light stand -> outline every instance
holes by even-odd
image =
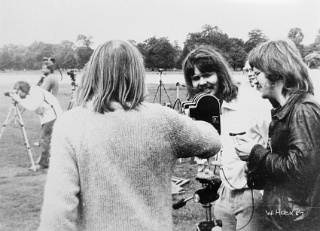
[[[163,88],[169,100],[171,106],[172,104],[170,98],[166,90],[164,84],[163,86],[162,77],[163,69],[159,69],[160,78],[158,87],[154,98],[153,103],[155,102],[156,97],[159,91],[159,102],[161,105],[161,88]]]
[[[31,169],[34,171],[36,171],[35,163],[34,162],[30,147],[26,132],[24,124],[22,118],[21,113],[17,104],[17,102],[13,102],[2,128],[0,135],[0,140],[7,124],[14,120],[14,125],[18,121],[21,127],[24,139],[24,144],[26,145],[27,153],[30,159],[31,165]],[[10,116],[13,110],[14,110],[14,114],[10,119]]]
[[[182,85],[178,82],[176,84],[176,99],[173,105],[173,109],[176,109],[176,106],[178,111],[181,115],[183,112],[182,103],[179,97],[179,86],[185,87],[186,86]]]

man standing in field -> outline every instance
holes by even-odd
[[[58,78],[54,73],[54,65],[53,61],[49,60],[45,60],[42,65],[42,69],[43,75],[38,83],[38,86],[48,91],[56,97],[57,97],[58,93],[59,86],[58,85]]]

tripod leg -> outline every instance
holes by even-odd
[[[13,116],[13,117],[9,119],[10,116],[13,109],[15,108],[13,104],[11,107],[12,108],[10,108],[5,121],[1,130],[0,136],[0,140],[1,139],[3,132],[6,126],[11,120],[15,118],[15,116]]]
[[[154,103],[159,90],[161,85],[160,84],[158,85],[157,89],[153,102]],[[160,103],[161,103],[161,99],[160,99]],[[161,98],[161,97],[160,98]]]
[[[162,86],[168,98],[171,105],[172,105],[170,98],[165,88],[165,87],[161,81],[161,86]]]
[[[16,108],[18,115],[19,119],[18,120],[20,124],[22,131],[26,147],[29,158],[30,158],[31,164],[32,165],[31,168],[33,171],[36,171],[36,169],[35,165],[31,151],[31,150],[27,136],[26,132],[22,118],[21,114],[16,104]]]

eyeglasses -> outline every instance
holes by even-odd
[[[262,71],[255,71],[254,74],[254,76],[258,77],[261,72]]]
[[[200,74],[202,75],[197,75],[191,76],[191,79],[192,81],[196,81],[200,80],[201,77],[206,78],[207,78],[213,75],[215,72],[208,72],[204,73]]]

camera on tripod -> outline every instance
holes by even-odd
[[[55,58],[51,57],[45,57],[43,58],[43,62],[46,61],[52,61],[50,62],[55,63]]]
[[[10,97],[11,92],[4,92],[4,95],[8,97]]]
[[[72,81],[75,82],[76,81],[75,77],[76,79],[76,74],[77,70],[75,69],[70,69],[67,71],[67,75],[69,75]]]
[[[160,74],[162,74],[164,70],[165,69],[159,68],[158,70]]]

